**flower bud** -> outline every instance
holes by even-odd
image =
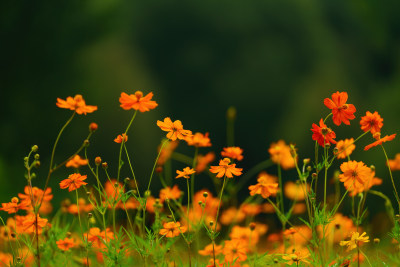
[[[306,172],[311,172],[312,171],[312,167],[311,166],[307,166],[306,170],[308,171]]]
[[[95,158],[95,163],[98,167],[102,162],[101,156],[100,158],[99,156]]]
[[[85,139],[83,143],[85,147],[88,147],[90,143],[89,140],[86,139],[86,141]]]
[[[40,156],[39,154],[35,154],[34,157],[35,160],[39,160]]]
[[[151,191],[149,190],[145,191],[145,195],[144,193],[145,197],[149,197],[151,195]]]
[[[31,179],[35,179],[36,177],[36,173],[32,173],[31,175]]]
[[[105,169],[109,168],[108,167],[108,163],[107,162],[103,162],[102,164],[102,168]]]
[[[203,192],[203,197],[206,198],[208,197],[208,192]]]
[[[256,223],[253,222],[249,224],[249,227],[251,231],[254,231],[256,227]]]
[[[374,165],[371,165],[370,167],[371,171],[375,171],[376,169]]]
[[[163,171],[163,167],[161,166],[159,166],[155,169],[156,173],[161,173]]]
[[[213,220],[212,222],[211,220],[209,223],[210,226],[213,226],[214,224]]]
[[[35,161],[35,166],[36,168],[40,167],[40,161]]]
[[[304,159],[303,160],[303,164],[306,165],[310,163],[310,159],[308,158]]]
[[[334,155],[338,154],[339,150],[336,146],[333,150]]]
[[[16,197],[13,197],[11,200],[12,203],[18,203],[19,201],[20,200]]]
[[[198,205],[200,206],[204,203],[202,201],[198,201]]]
[[[329,143],[325,143],[325,148],[329,149],[331,146],[331,144]]]
[[[378,238],[376,238],[373,240],[375,244],[379,244],[380,243],[380,239]]]
[[[90,132],[95,132],[98,128],[98,124],[93,122],[91,124],[90,122],[89,129]]]
[[[93,217],[93,214],[92,213],[88,213],[88,217],[89,219]]]
[[[127,184],[130,182],[130,178],[128,177],[127,176],[124,180],[124,183]]]
[[[38,147],[39,146],[35,145],[34,146],[33,145],[31,149],[32,151],[33,152],[37,152],[38,151]]]
[[[311,175],[313,179],[316,179],[317,177],[317,173],[312,173],[312,175]]]

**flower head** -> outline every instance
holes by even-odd
[[[85,101],[82,96],[82,95],[77,94],[74,98],[68,96],[66,100],[65,100],[58,98],[57,97],[57,102],[56,104],[58,107],[73,110],[78,114],[84,114],[91,113],[97,110],[97,106],[86,105]]]
[[[238,176],[240,176],[242,173],[242,168],[235,168],[236,164],[228,164],[231,162],[229,158],[225,158],[221,160],[220,161],[219,166],[211,166],[210,168],[210,172],[215,173],[217,173],[216,177],[219,178],[225,176],[229,178],[233,178],[233,175]]]
[[[257,194],[261,195],[265,199],[271,196],[275,196],[278,191],[278,187],[277,178],[274,176],[266,174],[264,174],[257,179],[258,183],[254,185],[249,186],[250,193],[251,197]]]
[[[270,148],[269,147],[268,151],[270,154],[271,160],[275,163],[280,165],[284,170],[290,169],[295,167],[295,160],[291,153],[291,149],[289,145],[286,144],[284,140],[279,140],[279,141],[275,143],[271,143]]]
[[[350,251],[360,246],[361,243],[365,243],[370,241],[369,238],[369,236],[366,236],[366,232],[360,235],[360,233],[356,232],[352,232],[351,235],[351,239],[348,241],[342,241],[340,242],[340,246],[347,246],[347,251]]]
[[[209,133],[207,133],[203,134],[198,132],[193,135],[186,136],[185,139],[185,140],[189,146],[202,147],[210,147],[211,145],[210,138],[208,137],[209,135]]]
[[[344,159],[350,155],[354,150],[355,149],[354,140],[353,138],[349,138],[351,139],[346,139],[338,141],[336,145],[336,146],[338,152],[334,155],[339,159]]]
[[[321,117],[319,124],[319,126],[313,123],[311,131],[313,132],[312,139],[316,141],[317,141],[320,146],[324,147],[325,144],[336,144],[335,140],[336,136],[335,132],[333,131],[325,125],[322,118]]]
[[[164,201],[167,199],[178,199],[182,194],[182,192],[177,185],[174,185],[172,188],[168,186],[160,190],[159,196],[161,201],[163,202]]]
[[[378,140],[366,146],[364,149],[366,151],[373,147],[380,145],[385,142],[390,141],[392,141],[396,136],[396,134],[393,134],[389,136],[388,135],[384,136],[386,137],[380,138],[380,132],[376,132],[374,135],[374,138],[376,135],[377,139]]]
[[[293,200],[300,201],[305,199],[307,195],[310,190],[310,186],[308,183],[305,187],[303,184],[296,183],[291,181],[289,181],[285,183],[284,188],[284,193],[286,197]]]
[[[170,238],[174,237],[179,236],[179,234],[186,232],[187,229],[186,226],[181,226],[180,222],[168,222],[163,224],[163,230],[162,228],[159,232],[160,235],[165,235],[165,236]]]
[[[128,141],[128,137],[124,132],[122,135],[118,135],[114,140],[114,142],[119,143],[119,144],[123,142],[126,143]]]
[[[27,209],[29,204],[27,202],[23,202],[19,203],[18,204],[19,200],[17,197],[13,197],[9,203],[2,203],[1,202],[2,206],[0,209],[1,210],[10,213],[8,214],[17,213],[18,210],[25,209],[25,210]]]
[[[198,155],[197,159],[196,163],[197,162],[195,169],[196,172],[199,173],[203,172],[206,168],[208,164],[215,160],[215,154],[212,152],[210,152],[205,155]]]
[[[184,139],[188,136],[192,135],[192,132],[189,130],[184,130],[182,124],[180,120],[177,120],[173,122],[172,121],[169,117],[168,117],[163,120],[165,121],[157,121],[157,126],[159,126],[163,131],[167,131],[169,133],[165,136],[169,139],[173,141],[179,139],[183,140]]]
[[[42,228],[46,226],[48,224],[48,220],[46,219],[40,218],[40,215],[30,214],[26,216],[22,218],[21,217],[23,233],[24,232],[28,233],[32,233],[36,232],[36,228],[38,229],[39,235],[42,231]],[[36,224],[36,215],[37,217],[37,227]]]
[[[346,104],[348,98],[348,94],[345,92],[337,92],[332,94],[332,98],[333,99],[325,98],[324,102],[325,106],[332,110],[333,120],[334,123],[338,126],[343,122],[344,124],[349,125],[350,125],[350,120],[354,119],[355,117],[353,113],[355,113],[356,109],[353,104]]]
[[[195,173],[195,170],[189,167],[185,167],[182,172],[178,170],[175,172],[179,175],[176,176],[176,178],[180,178],[182,177],[188,179],[189,179],[191,175]]]
[[[67,162],[65,166],[67,167],[78,168],[80,167],[88,164],[88,160],[86,159],[82,159],[79,155],[75,155],[72,159]]]
[[[224,150],[221,153],[222,156],[225,157],[238,160],[239,161],[241,161],[243,158],[242,154],[244,150],[239,147],[227,147],[222,149]]]
[[[400,170],[400,153],[398,153],[394,156],[396,157],[392,160],[393,159],[389,159],[388,163],[391,170],[393,171]]]
[[[64,239],[63,239],[56,241],[58,248],[64,251],[68,251],[69,249],[74,247],[77,246],[76,242],[71,238],[66,238]]]
[[[360,121],[361,129],[365,132],[369,131],[373,134],[380,131],[383,126],[383,119],[376,111],[373,113],[367,111],[365,116],[362,117]]]
[[[145,112],[155,108],[159,105],[156,102],[151,100],[153,96],[152,92],[148,93],[147,95],[143,97],[143,93],[141,91],[137,91],[133,94],[129,95],[123,92],[120,97],[119,99],[120,105],[123,109],[127,110],[131,109],[138,110],[141,112]]]
[[[238,262],[246,261],[247,257],[248,246],[247,242],[241,239],[232,239],[234,240],[229,240],[225,241],[225,245],[223,251],[224,256],[225,254],[225,261],[231,263],[235,261]]]
[[[216,256],[222,253],[222,245],[214,245],[214,250],[213,248],[213,244],[208,244],[203,250],[199,250],[198,252],[200,255],[207,256],[213,256],[213,251],[215,251],[215,254]]]
[[[77,189],[83,185],[84,185],[88,184],[86,182],[82,182],[87,178],[87,175],[80,175],[79,173],[70,174],[68,178],[61,181],[60,184],[60,188],[62,189],[66,189],[67,187],[69,192]]]
[[[364,191],[365,185],[369,180],[371,176],[371,169],[362,162],[353,161],[349,161],[341,164],[340,168],[343,173],[339,175],[339,181],[344,182],[344,186],[351,192],[354,191],[360,192]]]

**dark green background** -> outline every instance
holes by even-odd
[[[128,145],[131,151],[139,180],[146,184],[160,139],[164,135],[154,122],[167,116],[182,120],[185,127],[194,131],[209,132],[217,154],[226,144],[225,113],[228,106],[236,106],[237,113],[235,144],[243,147],[245,159],[239,164],[245,170],[268,157],[268,144],[281,138],[296,143],[301,158],[313,156],[314,143],[311,139],[311,124],[329,113],[322,100],[338,90],[349,92],[349,102],[357,107],[356,117],[351,126],[333,127],[339,139],[360,135],[359,120],[367,110],[378,111],[384,119],[383,135],[399,132],[400,90],[400,22],[398,15],[399,1],[160,1],[89,1],[0,1],[1,97],[0,152],[0,201],[7,201],[25,186],[23,159],[33,144],[39,145],[42,164],[36,184],[43,185],[49,162],[51,148],[57,133],[71,112],[55,107],[56,99],[82,93],[88,104],[100,106],[95,113],[77,117],[66,131],[58,148],[56,158],[58,162],[78,147],[87,134],[87,125],[93,121],[99,123],[99,130],[93,138],[89,153],[92,158],[99,155],[110,164],[111,175],[115,176],[118,147],[112,140],[124,130],[132,114],[119,108],[118,98],[121,92],[132,93],[139,89],[146,93],[152,91],[159,107],[155,110],[138,116],[130,133]],[[369,137],[360,142],[352,158],[377,165],[377,176],[384,178],[383,191],[392,196],[389,178],[381,150],[376,148],[364,153],[361,148],[373,140]],[[390,158],[400,151],[399,138],[386,145]],[[52,181],[53,187],[71,171],[64,168],[54,175]],[[57,189],[59,200],[68,194]],[[294,172],[289,172],[285,178],[295,179]],[[204,176],[204,186],[210,183]],[[153,186],[158,187],[159,183],[156,178]]]

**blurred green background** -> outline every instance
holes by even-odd
[[[32,145],[38,144],[42,162],[35,185],[43,185],[49,162],[50,152],[58,131],[70,115],[69,111],[56,108],[56,99],[82,94],[88,104],[100,106],[95,113],[77,117],[65,132],[56,154],[57,163],[77,149],[87,134],[87,127],[92,120],[99,124],[99,130],[92,139],[89,154],[92,159],[98,155],[110,164],[111,175],[115,175],[119,147],[112,140],[124,130],[132,114],[119,108],[118,98],[121,92],[132,93],[138,89],[146,93],[152,91],[159,106],[156,110],[138,115],[129,136],[128,146],[131,151],[139,180],[146,184],[160,139],[164,135],[154,122],[167,116],[181,120],[187,129],[209,133],[217,154],[226,144],[226,111],[229,106],[237,107],[235,144],[243,148],[245,159],[239,165],[245,170],[267,158],[269,144],[280,139],[295,143],[301,158],[313,156],[314,143],[311,139],[311,124],[330,112],[323,104],[323,99],[338,91],[348,91],[349,101],[357,107],[356,117],[351,126],[333,127],[339,139],[360,135],[359,120],[367,110],[378,111],[384,119],[383,135],[399,132],[400,94],[400,21],[398,17],[400,2],[396,1],[219,1],[122,1],[118,0],[56,1],[42,0],[38,1],[0,1],[1,90],[0,159],[0,202],[7,201],[25,186],[23,159]],[[384,179],[383,191],[392,197],[392,190],[382,151],[378,148],[363,153],[362,147],[373,140],[369,137],[360,142],[352,158],[377,165],[377,176]],[[386,146],[390,158],[400,151],[399,140],[395,140]],[[57,187],[57,183],[71,171],[64,168],[52,176],[52,186]],[[69,194],[57,190],[58,200]],[[286,179],[295,179],[295,174],[288,171]],[[205,177],[204,187],[210,183]],[[160,186],[155,179],[155,189]]]

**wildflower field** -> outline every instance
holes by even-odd
[[[154,162],[145,179],[139,180],[135,175],[135,157],[125,144],[140,141],[129,138],[137,116],[144,116],[160,105],[152,92],[137,92],[120,93],[119,106],[132,116],[125,129],[115,129],[117,136],[106,145],[119,146],[118,155],[100,155],[90,158],[91,136],[101,134],[102,127],[112,127],[93,122],[88,127],[87,138],[70,145],[78,147],[74,154],[60,155],[56,150],[71,122],[96,111],[97,105],[88,105],[81,95],[57,99],[54,108],[66,109],[66,120],[52,141],[51,155],[39,155],[41,148],[33,144],[21,164],[25,171],[26,186],[17,194],[8,196],[10,201],[2,204],[0,235],[1,242],[0,261],[3,266],[233,266],[400,266],[400,199],[398,192],[399,181],[391,173],[400,169],[400,154],[388,155],[385,149],[396,137],[396,133],[386,133],[381,115],[376,110],[357,110],[346,92],[334,92],[319,102],[326,107],[326,113],[315,115],[315,120],[306,131],[315,143],[313,157],[307,158],[288,140],[277,140],[264,148],[266,157],[264,161],[254,163],[252,169],[241,168],[241,162],[247,154],[239,144],[224,147],[222,151],[215,150],[211,134],[204,129],[187,129],[179,119],[167,117],[153,122],[159,127],[160,141],[158,151],[154,151]],[[382,217],[392,230],[377,238],[371,226],[371,218],[366,201],[369,197],[378,203],[386,216]],[[382,178],[375,177],[374,162],[364,162],[352,157],[352,152],[357,149],[368,153],[370,149],[381,150],[381,156],[375,162],[386,162],[387,167]],[[236,111],[230,108],[227,113],[227,140],[233,136]],[[53,196],[67,190],[70,197],[62,201],[60,210],[53,210]],[[335,132],[338,127],[358,128],[359,136],[339,136]],[[393,195],[387,196],[378,189],[381,184],[391,185]],[[56,172],[67,167],[69,176],[61,177]],[[118,158],[117,164],[108,164],[103,158]],[[41,165],[41,157],[49,157],[49,166]],[[156,180],[162,184],[162,190],[152,190]],[[287,174],[292,168],[297,175],[295,179]],[[362,139],[369,144],[363,147],[357,143]],[[49,187],[50,182],[55,180],[59,186]],[[246,192],[245,198],[240,198],[238,192]],[[191,154],[181,152],[182,146],[186,148]],[[129,172],[129,177],[121,176]]]

